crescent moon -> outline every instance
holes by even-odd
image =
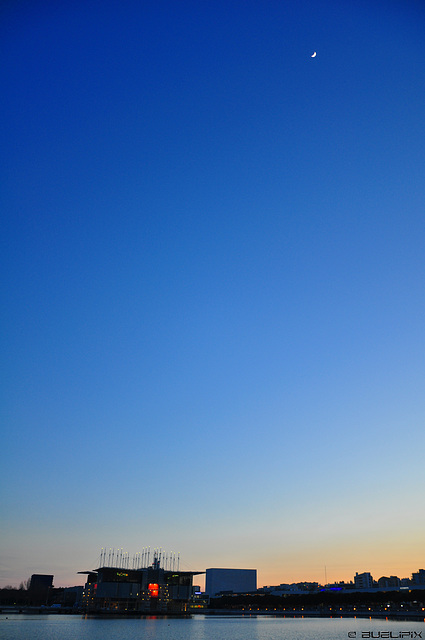
[[[317,53],[318,52],[314,52],[311,56],[312,58],[316,57]]]

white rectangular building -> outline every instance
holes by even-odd
[[[369,589],[373,588],[374,584],[373,583],[373,579],[370,573],[366,572],[359,574],[356,571],[356,575],[354,577],[354,584],[356,589]]]
[[[244,593],[256,591],[257,587],[257,573],[256,569],[243,569],[221,568],[210,568],[206,570],[206,586],[205,590],[208,596],[213,597],[221,592],[240,593]]]

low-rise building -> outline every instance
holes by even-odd
[[[89,612],[128,613],[134,612],[147,613],[164,613],[168,612],[179,613],[187,611],[192,595],[192,588],[193,576],[204,572],[165,570],[160,566],[159,560],[155,559],[151,566],[138,569],[131,569],[119,567],[100,567],[96,570],[81,572],[87,574],[87,581],[84,587],[82,599],[84,609]]]
[[[206,584],[205,591],[208,596],[213,597],[221,593],[225,593],[229,594],[236,593],[245,593],[257,591],[257,573],[256,569],[243,569],[221,568],[210,568],[206,570]]]
[[[393,588],[398,589],[400,586],[400,580],[401,579],[396,576],[389,576],[391,577],[382,576],[382,577],[378,579],[378,587],[381,589],[389,589]]]

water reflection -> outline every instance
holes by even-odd
[[[396,637],[415,638],[425,638],[425,622],[402,621],[353,618],[333,618],[319,619],[315,618],[265,617],[252,614],[245,617],[235,616],[209,616],[201,615],[190,618],[167,618],[151,616],[140,619],[109,618],[105,619],[63,615],[43,615],[31,616],[2,613],[0,617],[0,640],[209,640],[345,640],[364,637],[375,638]]]

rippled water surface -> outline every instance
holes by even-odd
[[[3,613],[0,617],[0,640],[249,640],[343,640],[354,637],[358,640],[365,637],[374,638],[412,638],[425,640],[425,622],[356,619],[327,619],[256,617],[227,617],[197,616],[187,619],[158,618],[128,619],[101,619],[62,615],[32,615],[12,614],[8,615]]]

